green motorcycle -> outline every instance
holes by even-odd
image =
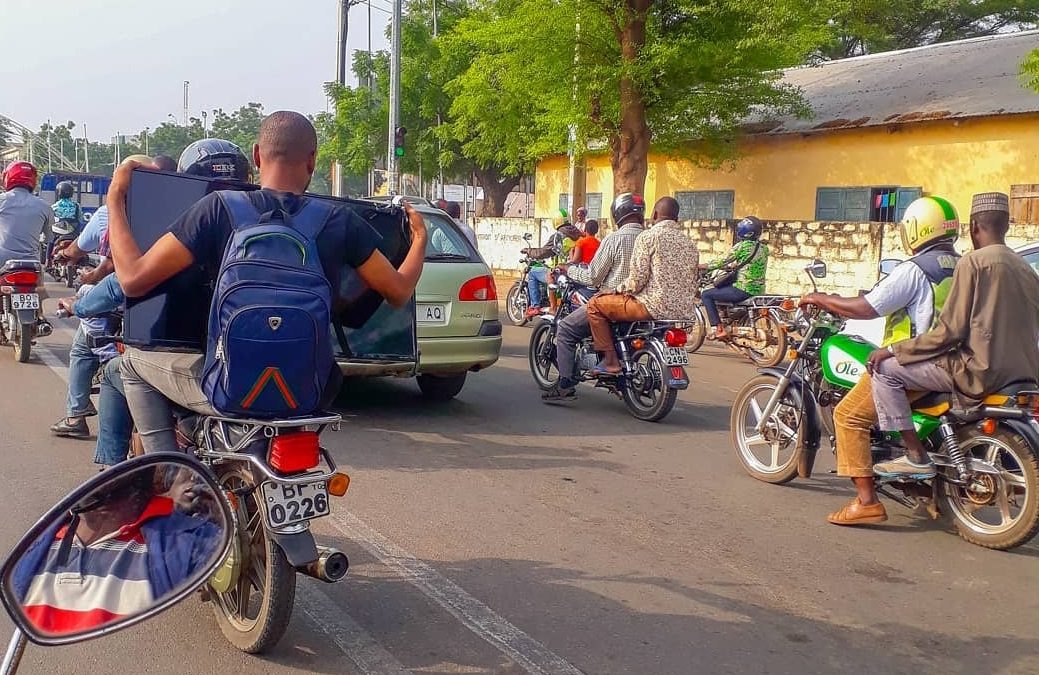
[[[937,477],[927,480],[881,477],[876,478],[879,492],[905,506],[936,518],[942,513],[950,515],[960,536],[973,544],[1003,551],[1027,543],[1039,530],[1039,424],[1036,420],[1039,387],[1032,377],[1026,377],[972,407],[959,410],[949,394],[929,394],[913,402],[913,423],[937,468]],[[731,412],[731,438],[738,457],[749,474],[762,481],[779,484],[811,475],[824,430],[835,448],[833,409],[866,371],[867,359],[876,346],[859,337],[840,334],[846,320],[816,308],[798,312],[795,324],[801,340],[785,369],[766,368],[744,385],[736,397]],[[874,431],[871,438],[875,455],[882,456],[900,443],[898,435]],[[826,277],[826,265],[818,259],[806,268],[811,279]]]

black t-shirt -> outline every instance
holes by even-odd
[[[184,272],[206,291],[196,296],[198,301],[196,313],[202,319],[200,329],[203,343],[213,291],[227,243],[233,230],[231,215],[217,193],[211,193],[196,203],[168,229],[194,256],[194,265]],[[332,213],[316,239],[323,270],[334,292],[339,288],[342,265],[358,268],[376,251],[381,235],[346,206],[332,205]],[[308,198],[286,192],[263,189],[247,193],[260,214],[280,208],[292,216],[298,213],[306,203]]]

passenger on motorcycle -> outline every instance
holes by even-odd
[[[92,324],[90,317],[116,311],[122,303],[122,297],[113,306],[103,303],[89,315],[70,311],[75,304],[85,307],[98,304],[96,300],[79,303],[60,300],[58,304],[81,319],[69,350],[69,370],[66,407],[64,416],[49,428],[52,434],[62,437],[87,438],[91,434],[85,418],[99,414],[89,398],[93,380],[99,368],[114,357],[114,347],[109,349],[96,349],[89,346],[88,333],[104,334],[108,318],[92,319],[98,323]],[[102,256],[102,261],[96,268],[82,275],[79,279],[89,288],[77,296],[81,299],[114,270],[106,240],[108,223],[107,210],[104,217],[98,218],[99,209],[77,240],[67,247],[83,254],[96,251]],[[156,165],[169,170],[172,159],[159,155],[154,160]],[[126,161],[149,160],[145,155],[129,156]],[[104,462],[95,460],[102,464],[109,465],[116,462]],[[97,458],[104,458],[103,454],[99,453]]]
[[[709,273],[723,268],[730,271],[727,282],[719,283],[701,294],[701,299],[711,327],[714,339],[723,339],[728,335],[725,326],[721,324],[717,304],[719,302],[735,304],[764,293],[769,249],[760,239],[763,229],[763,222],[755,216],[747,216],[736,225],[735,234],[738,242],[724,259],[706,265],[701,268]]]
[[[599,226],[597,221],[593,219],[586,222],[583,230],[583,234],[575,243],[570,252],[569,263],[574,264],[582,264],[587,265],[591,262],[601,243],[597,236],[599,230]]]
[[[525,248],[520,251],[534,260],[552,259],[551,265],[555,266],[569,259],[569,251],[581,236],[581,231],[569,222],[563,214],[555,220],[556,229],[546,245],[539,248]],[[529,306],[526,312],[527,319],[540,315],[542,304],[540,286],[548,284],[548,277],[549,267],[532,267],[528,275],[528,288]]]
[[[135,166],[131,164],[118,168],[109,191],[110,235],[116,273],[127,297],[139,297],[192,265],[199,266],[208,279],[208,294],[212,293],[234,222],[218,192],[201,199],[172,225],[169,231],[142,255],[128,227],[125,200]],[[145,452],[177,451],[171,402],[201,415],[215,414],[200,386],[204,354],[178,354],[129,348],[123,354],[122,373],[124,388]],[[340,269],[345,265],[353,266],[364,283],[394,306],[402,306],[411,299],[422,270],[428,235],[421,215],[409,205],[404,204],[413,239],[408,253],[398,271],[378,249],[378,235],[349,208],[336,206],[317,238],[322,268],[333,289],[339,288]],[[317,137],[312,123],[298,112],[278,111],[263,119],[252,159],[260,173],[261,190],[249,197],[271,210],[279,208],[291,215],[301,211],[308,201],[303,195],[316,167]],[[322,400],[327,403],[337,392],[341,376],[335,366]],[[206,309],[211,298],[205,297]]]
[[[587,312],[595,350],[603,353],[603,358],[593,372],[598,375],[612,375],[621,373],[621,365],[614,346],[610,322],[638,321],[656,319],[690,319],[695,311],[694,299],[698,278],[698,249],[678,223],[679,205],[673,197],[663,197],[655,204],[652,217],[653,226],[636,239],[629,275],[614,293],[600,293],[589,302]]]
[[[643,225],[645,202],[639,195],[624,193],[615,198],[611,206],[611,218],[617,225],[618,229],[603,240],[588,265],[572,264],[563,267],[563,271],[576,283],[605,292],[613,292],[628,277],[632,253],[637,239],[644,231]],[[556,361],[560,376],[556,386],[542,394],[542,400],[549,402],[575,399],[577,382],[574,378],[576,346],[590,334],[586,305],[574,310],[559,323],[556,336]]]
[[[904,247],[913,257],[901,263],[868,293],[853,298],[814,292],[801,299],[800,306],[813,305],[849,319],[871,319],[882,316],[887,317],[882,348],[924,333],[936,325],[951,286],[954,269],[960,257],[953,246],[959,231],[959,221],[953,206],[943,198],[931,196],[916,200],[908,207],[899,226]],[[841,525],[871,524],[886,521],[886,511],[876,492],[869,434],[878,422],[873,400],[871,377],[867,372],[835,407],[833,416],[836,436],[837,475],[851,478],[858,496],[841,509],[827,516],[830,523]]]
[[[39,260],[41,233],[47,244],[53,239],[52,226],[54,213],[48,204],[33,194],[37,180],[37,172],[34,166],[27,162],[14,162],[2,173],[4,191],[0,196],[0,266],[10,260]]]
[[[1039,277],[1023,258],[1004,244],[1009,227],[1009,197],[1001,192],[974,195],[970,221],[970,233],[974,250],[965,254],[956,266],[948,296],[936,326],[931,331],[873,352],[867,365],[873,374],[873,396],[881,430],[900,432],[906,448],[906,457],[876,465],[875,470],[879,475],[924,478],[935,475],[935,468],[912,424],[908,391],[947,392],[975,402],[1015,382],[1033,381],[1039,373]]]
[[[62,181],[57,184],[55,191],[57,200],[52,206],[55,218],[54,232],[55,236],[74,236],[79,230],[82,224],[83,213],[79,203],[73,199],[75,192],[73,184],[68,181]],[[48,260],[50,256],[50,250],[48,250]]]

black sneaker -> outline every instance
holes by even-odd
[[[572,401],[576,399],[576,387],[561,387],[558,383],[550,389],[543,392],[541,397],[543,402],[550,403]]]
[[[90,436],[89,428],[84,418],[80,417],[77,423],[72,425],[68,424],[68,419],[64,417],[49,428],[54,435],[62,437],[85,438]]]

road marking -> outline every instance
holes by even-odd
[[[409,675],[410,671],[387,651],[351,617],[338,606],[323,592],[315,588],[315,584],[320,583],[300,576],[297,584],[296,597],[304,599],[297,606],[310,618],[319,631],[331,639],[342,652],[367,675]]]
[[[67,384],[68,382],[68,367],[51,347],[37,343],[33,350],[39,360],[62,379]]]
[[[582,675],[581,671],[521,630],[425,563],[392,542],[349,512],[336,512],[324,519],[344,534],[358,543],[385,565],[399,573],[404,580],[412,584],[482,639],[489,643],[533,675]]]

